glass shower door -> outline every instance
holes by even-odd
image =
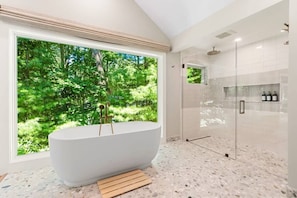
[[[250,45],[244,46],[238,49],[237,74],[237,78],[238,92],[237,96],[239,101],[245,101],[245,110],[243,114],[239,114],[237,119],[238,149],[238,159],[248,162],[252,155],[254,162],[261,164],[268,163],[279,158],[284,159],[278,164],[267,164],[267,166],[273,174],[279,174],[279,164],[285,162],[287,157],[288,136],[287,132],[288,122],[287,106],[288,102],[287,98],[288,70],[286,66],[288,63],[288,46],[283,44],[288,40],[286,36],[278,36],[263,40]],[[254,62],[247,62],[252,59]]]
[[[211,58],[212,63],[207,67],[200,64],[187,63],[183,65],[182,72],[182,139],[196,145],[213,151],[228,157],[235,158],[236,150],[236,86],[234,59],[234,51],[226,54],[219,54]],[[232,58],[233,62],[227,69],[228,73],[227,78],[223,75],[219,75],[217,68],[220,67],[219,60],[222,58]],[[200,74],[200,80],[195,80],[195,74],[199,76]],[[196,73],[192,71],[197,69]]]

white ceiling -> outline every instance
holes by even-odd
[[[280,29],[284,28],[284,23],[288,23],[288,1],[284,0],[244,19],[220,29],[206,36],[196,35],[194,39],[191,39],[191,47],[206,51],[211,50],[214,45],[219,50],[228,50],[234,46],[233,40],[238,37],[242,38],[241,46],[247,44],[263,40],[264,39],[283,34],[288,34],[286,33],[280,33]],[[236,0],[158,0],[134,0],[154,22],[167,36],[170,40],[183,32],[187,29],[197,24],[221,9],[222,9]],[[231,32],[233,35],[221,39],[215,37],[224,32]]]
[[[143,10],[167,36],[170,39],[177,35],[206,18],[217,11],[223,8],[235,0],[134,0]]]
[[[220,50],[227,50],[234,47],[234,41],[237,37],[243,39],[240,43],[241,46],[261,41],[265,39],[278,36],[287,35],[288,37],[288,32],[281,32],[280,30],[286,27],[283,23],[288,23],[289,8],[288,1],[282,1],[257,13],[235,23],[231,25],[219,30],[208,36],[203,38],[197,39],[197,42],[192,46],[200,49],[207,49],[211,50],[211,47],[214,46]],[[217,38],[216,36],[225,32],[231,32],[231,35],[222,39]]]

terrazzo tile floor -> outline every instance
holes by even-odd
[[[119,196],[119,198],[148,198],[152,197],[177,198],[211,198],[215,197],[228,198],[236,198],[240,197],[253,198],[278,198],[287,197],[286,193],[287,177],[287,162],[274,154],[267,151],[259,150],[246,147],[241,148],[237,160],[225,157],[202,147],[196,145],[202,142],[190,142],[175,141],[160,145],[157,157],[153,160],[152,165],[144,170],[152,179],[152,184],[143,187]],[[27,198],[46,198],[67,197],[82,198],[91,198],[100,197],[98,188],[96,184],[75,188],[70,188],[64,185],[55,173],[52,167],[47,167],[41,169],[8,174],[0,184],[0,197],[11,198],[18,197]],[[204,146],[208,144],[212,144],[215,140],[208,139]]]

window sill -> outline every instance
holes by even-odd
[[[24,162],[28,161],[41,159],[45,158],[49,158],[50,157],[50,153],[49,151],[45,151],[45,152],[36,153],[24,155],[19,156],[15,156],[11,158],[10,163],[15,163]]]

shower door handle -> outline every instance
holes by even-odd
[[[239,107],[239,112],[240,114],[244,114],[245,112],[245,100],[240,100]]]

